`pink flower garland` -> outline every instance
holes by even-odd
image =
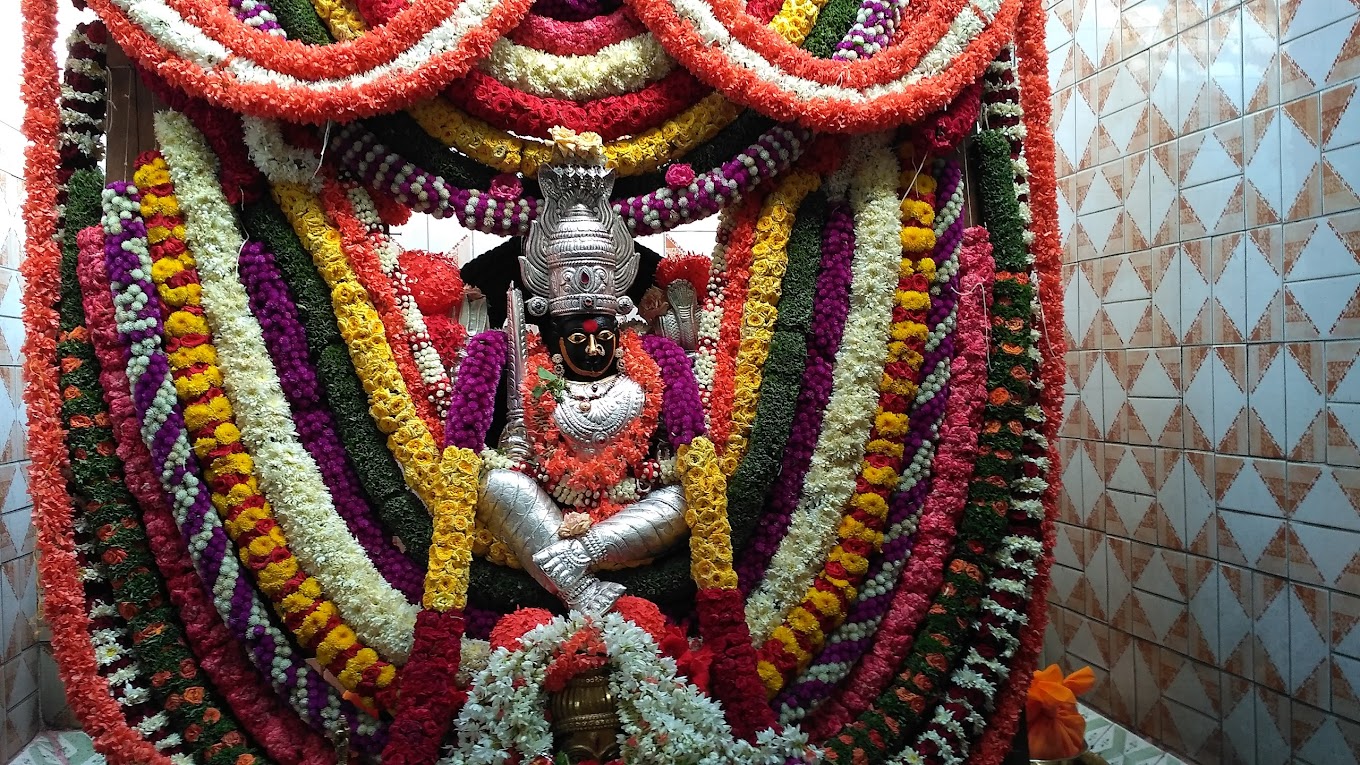
[[[646,30],[625,5],[606,15],[598,16],[579,22],[564,21],[533,13],[526,16],[521,24],[506,35],[512,42],[550,54],[566,56],[578,56],[595,54],[604,47],[644,33]]]
[[[985,230],[968,229],[960,258],[963,274],[956,341],[961,347],[952,364],[950,405],[940,429],[933,489],[923,509],[913,554],[899,581],[893,603],[879,630],[876,643],[843,685],[841,693],[812,714],[806,726],[815,740],[827,738],[848,724],[876,698],[892,678],[900,661],[910,650],[916,628],[941,584],[945,558],[950,554],[972,475],[985,399],[988,347],[987,307],[982,303],[981,295],[990,303],[992,269],[978,266],[991,260]]]

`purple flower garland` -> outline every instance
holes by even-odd
[[[308,722],[324,731],[337,710],[353,727],[359,716],[353,705],[342,701],[322,676],[293,653],[293,645],[268,616],[272,611],[240,569],[220,518],[212,507],[209,491],[190,443],[164,345],[164,326],[151,274],[145,223],[134,211],[140,207],[140,194],[132,184],[117,180],[104,191],[105,264],[113,297],[120,341],[129,351],[127,371],[142,434],[176,521],[200,577],[234,638],[249,649],[253,662],[281,696],[296,708],[305,708],[298,695],[305,695]],[[381,750],[385,732],[355,736],[355,744],[366,751]]]
[[[342,164],[357,178],[380,193],[388,193],[417,212],[428,212],[437,218],[454,217],[467,228],[491,234],[525,236],[543,201],[537,198],[521,198],[507,202],[498,201],[487,191],[458,187],[391,150],[356,122],[340,130],[336,140],[346,148],[341,157]],[[739,199],[762,182],[780,174],[799,158],[812,139],[811,131],[801,126],[776,125],[757,138],[756,142],[717,167],[697,176],[694,182],[682,190],[664,186],[646,194],[613,201],[613,206],[631,230],[640,235],[665,232],[685,223],[706,218]]]
[[[801,498],[804,481],[820,431],[831,391],[834,366],[849,309],[849,298],[855,242],[853,214],[848,204],[843,202],[832,206],[823,230],[822,261],[814,300],[811,335],[808,339],[808,355],[790,434],[776,486],[766,510],[749,543],[741,552],[737,564],[738,582],[746,595],[759,584]]]
[[[665,384],[662,403],[662,418],[672,447],[678,449],[689,444],[693,439],[705,433],[702,407],[698,385],[689,358],[683,349],[671,339],[657,335],[647,335],[642,338],[643,348],[658,365],[661,377]]]
[[[304,330],[292,297],[270,252],[259,241],[246,242],[239,259],[240,279],[248,295],[251,309],[260,324],[268,351],[278,373],[282,389],[292,411],[300,441],[316,462],[338,512],[386,581],[405,595],[411,602],[419,602],[423,588],[424,574],[390,542],[361,493],[356,472],[337,436],[333,416],[322,398],[315,368],[309,357]]]
[[[486,445],[486,436],[493,418],[495,403],[507,357],[508,338],[501,330],[487,330],[472,337],[466,345],[466,354],[459,368],[446,419],[445,440],[446,445],[480,452]]]
[[[878,625],[891,606],[894,596],[894,588],[872,588],[872,582],[885,579],[895,582],[912,550],[915,532],[905,533],[908,523],[918,515],[931,491],[933,481],[931,471],[927,472],[907,490],[894,492],[890,499],[886,538],[879,554],[873,558],[859,598],[853,603],[842,626],[833,634],[813,665],[777,697],[775,706],[782,709],[786,720],[801,716],[797,710],[808,711],[828,696],[835,684],[818,678],[818,668],[830,665],[854,665],[873,644]],[[955,357],[955,334],[947,322],[954,316],[958,304],[961,268],[956,268],[931,302],[927,322],[933,333],[943,332],[940,342],[924,354],[922,369],[929,374]],[[950,388],[946,380],[935,396],[923,401],[918,399],[909,419],[909,430],[904,442],[905,453],[927,461],[933,457],[932,439],[948,405]],[[937,263],[957,262],[965,228],[965,216],[960,214],[940,235],[933,253]],[[958,162],[950,162],[940,172],[940,188],[937,198],[942,203],[952,197],[963,180]]]
[[[229,0],[229,5],[234,16],[243,23],[273,36],[284,37],[286,33],[279,23],[268,2],[264,0]]]

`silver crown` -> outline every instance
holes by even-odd
[[[637,274],[639,259],[627,227],[608,202],[616,175],[600,163],[576,160],[542,165],[538,177],[546,200],[526,239],[520,263],[523,281],[534,294],[526,306],[533,315],[624,314],[633,308],[626,294]]]

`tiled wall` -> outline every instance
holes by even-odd
[[[1048,29],[1057,134],[1069,376],[1063,444],[1065,482],[1046,660],[1095,667],[1101,682],[1088,701],[1111,718],[1199,763],[1349,763],[1360,759],[1360,339],[1360,19],[1354,0],[1062,0],[1051,8]]]

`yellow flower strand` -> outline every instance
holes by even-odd
[[[821,10],[828,0],[787,0],[771,22],[769,26],[795,46],[801,46],[815,24]]]
[[[721,459],[724,474],[733,475],[749,445],[749,434],[755,418],[763,371],[778,314],[777,304],[781,295],[782,281],[788,262],[788,243],[797,210],[805,197],[820,185],[820,175],[807,171],[796,171],[788,175],[765,201],[756,224],[746,302],[743,309],[743,320],[736,360],[730,431]]]
[[[339,328],[358,376],[368,394],[370,411],[376,425],[387,437],[388,446],[400,465],[408,487],[431,509],[438,505],[442,480],[439,468],[440,452],[434,438],[418,415],[388,344],[381,319],[341,249],[341,235],[326,218],[319,199],[311,190],[301,184],[281,182],[273,186],[274,196],[331,291],[332,303]]]
[[[313,8],[336,40],[342,42],[356,39],[368,31],[368,27],[361,17],[353,0],[312,0]]]
[[[691,529],[690,541],[692,578],[700,590],[712,588],[733,589],[737,587],[737,577],[732,564],[732,548],[727,510],[726,478],[719,463],[715,447],[706,436],[698,436],[689,444],[680,447],[677,454],[677,467],[686,501],[686,520]]]
[[[539,167],[551,159],[553,148],[551,143],[520,138],[496,128],[464,112],[442,98],[411,106],[409,113],[425,131],[446,145],[491,168],[508,173],[519,172],[530,178],[536,176]],[[651,172],[691,151],[714,136],[733,121],[743,109],[715,92],[702,99],[675,117],[636,136],[606,143],[604,149],[607,161],[620,176],[631,176]]]
[[[201,336],[208,339],[194,347],[182,347],[168,355],[178,397],[184,408],[185,425],[194,436],[193,447],[211,487],[211,501],[232,541],[240,545],[243,536],[258,531],[262,523],[273,521],[273,509],[261,491],[252,458],[240,444],[240,434],[229,398],[221,390],[223,379],[207,320],[200,314],[201,286],[196,278],[181,287],[171,287],[169,280],[188,269],[196,269],[196,260],[186,247],[177,254],[156,258],[150,276],[169,312],[164,325],[169,337]],[[271,561],[254,575],[257,583],[304,646],[311,648],[320,663],[336,672],[341,683],[352,692],[358,687],[365,669],[381,662],[377,685],[386,688],[396,677],[395,667],[381,659],[374,649],[363,646],[340,667],[328,667],[359,641],[354,631],[341,620],[337,606],[323,595],[321,584],[311,574],[293,588],[289,586],[301,568],[280,526],[273,522],[266,533],[257,535],[237,551],[244,563]],[[178,220],[174,227],[149,226],[148,241],[153,246],[175,239],[183,241],[185,232],[178,200],[173,194],[161,196],[146,192],[140,211],[148,220],[157,213]],[[172,182],[165,160],[159,157],[135,170],[133,182],[143,189],[157,188]],[[231,474],[241,478],[226,494],[219,491],[217,478]],[[219,454],[223,445],[235,445],[233,452]],[[201,398],[216,388],[219,394],[209,399]],[[274,559],[280,549],[286,557]]]
[[[472,450],[450,446],[445,448],[440,464],[440,472],[444,480],[445,491],[433,513],[433,534],[423,599],[424,608],[444,612],[466,608],[469,583],[469,569],[472,558],[472,534],[478,495],[481,466],[481,458]]]

